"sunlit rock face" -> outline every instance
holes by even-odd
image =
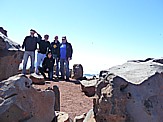
[[[23,51],[20,50],[20,45],[14,42],[7,37],[3,34],[0,31],[0,70],[1,68],[0,73],[0,81],[16,74],[17,74],[19,68],[19,64],[21,63],[23,56]]]
[[[55,116],[54,109],[55,99],[55,95],[53,91],[51,90],[45,90],[41,91],[36,89],[31,85],[32,83],[31,79],[23,75],[16,75],[14,76],[9,78],[9,79],[1,81],[0,84],[0,122],[51,122]]]
[[[106,77],[102,78],[98,81],[96,92],[96,96],[94,100],[94,109],[95,117],[97,122],[162,122],[163,118],[163,82],[163,67],[162,60],[160,59],[151,59],[147,60],[130,61],[122,65],[116,66],[111,68],[107,70],[107,74]]]

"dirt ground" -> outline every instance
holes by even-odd
[[[76,116],[80,115],[84,113],[87,113],[92,107],[93,109],[93,98],[88,97],[82,92],[81,91],[80,84],[76,84],[75,81],[68,82],[64,81],[54,82],[49,81],[44,85],[34,85],[36,88],[45,89],[48,87],[54,87],[52,86],[57,85],[59,87],[60,93],[60,108],[61,106],[60,110],[63,112],[64,112],[68,113],[70,118],[72,119]]]

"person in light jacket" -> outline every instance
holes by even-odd
[[[36,74],[40,75],[39,74],[38,66],[39,68],[40,66],[41,65],[43,61],[46,56],[46,54],[51,48],[50,42],[48,41],[49,37],[49,35],[44,35],[44,39],[39,41],[38,44],[39,46],[37,56],[36,70]]]

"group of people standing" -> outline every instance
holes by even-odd
[[[61,79],[69,80],[70,73],[69,72],[69,62],[72,58],[72,55],[73,51],[71,43],[68,43],[67,40],[66,36],[63,36],[62,38],[62,42],[60,43],[57,36],[54,37],[54,41],[51,43],[48,41],[49,37],[49,35],[44,35],[44,39],[42,39],[41,35],[36,32],[35,30],[31,29],[30,32],[30,36],[26,36],[23,43],[22,48],[22,49],[26,48],[25,49],[23,60],[23,68],[22,73],[25,74],[26,74],[26,68],[28,59],[30,56],[31,62],[30,73],[34,73],[34,70],[39,76],[40,72],[44,77],[46,79],[53,80],[53,74],[54,64],[56,64],[56,76]],[[35,53],[36,49],[38,51],[37,54],[37,59],[36,68],[34,67],[35,59]],[[48,78],[46,77],[45,72],[48,73]],[[59,77],[59,70],[61,74],[61,77]],[[66,79],[65,78],[65,69],[66,71]],[[36,33],[37,37],[33,35],[35,35]],[[38,49],[37,47],[38,44]],[[59,65],[60,63],[60,67]]]

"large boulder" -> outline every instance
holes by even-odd
[[[23,56],[23,51],[20,50],[20,45],[10,40],[10,39],[0,32],[0,70],[1,68],[0,75],[0,81],[8,78],[9,77],[14,75],[17,74],[19,68],[19,64],[21,63]]]
[[[23,75],[17,75],[19,76],[14,76],[9,78],[9,79],[1,81],[0,84],[0,122],[46,122],[51,122],[55,116],[54,110],[55,96],[54,92],[52,90],[38,91],[31,85],[32,83],[32,81],[30,79]]]
[[[130,61],[122,65],[113,67],[108,70],[106,77],[102,78],[98,81],[97,86],[96,93],[96,97],[94,100],[94,108],[93,108],[95,116],[97,122],[162,122],[163,118],[163,89],[162,91],[163,85],[163,64],[156,62],[159,60],[150,59],[145,61],[141,60],[137,61]]]

